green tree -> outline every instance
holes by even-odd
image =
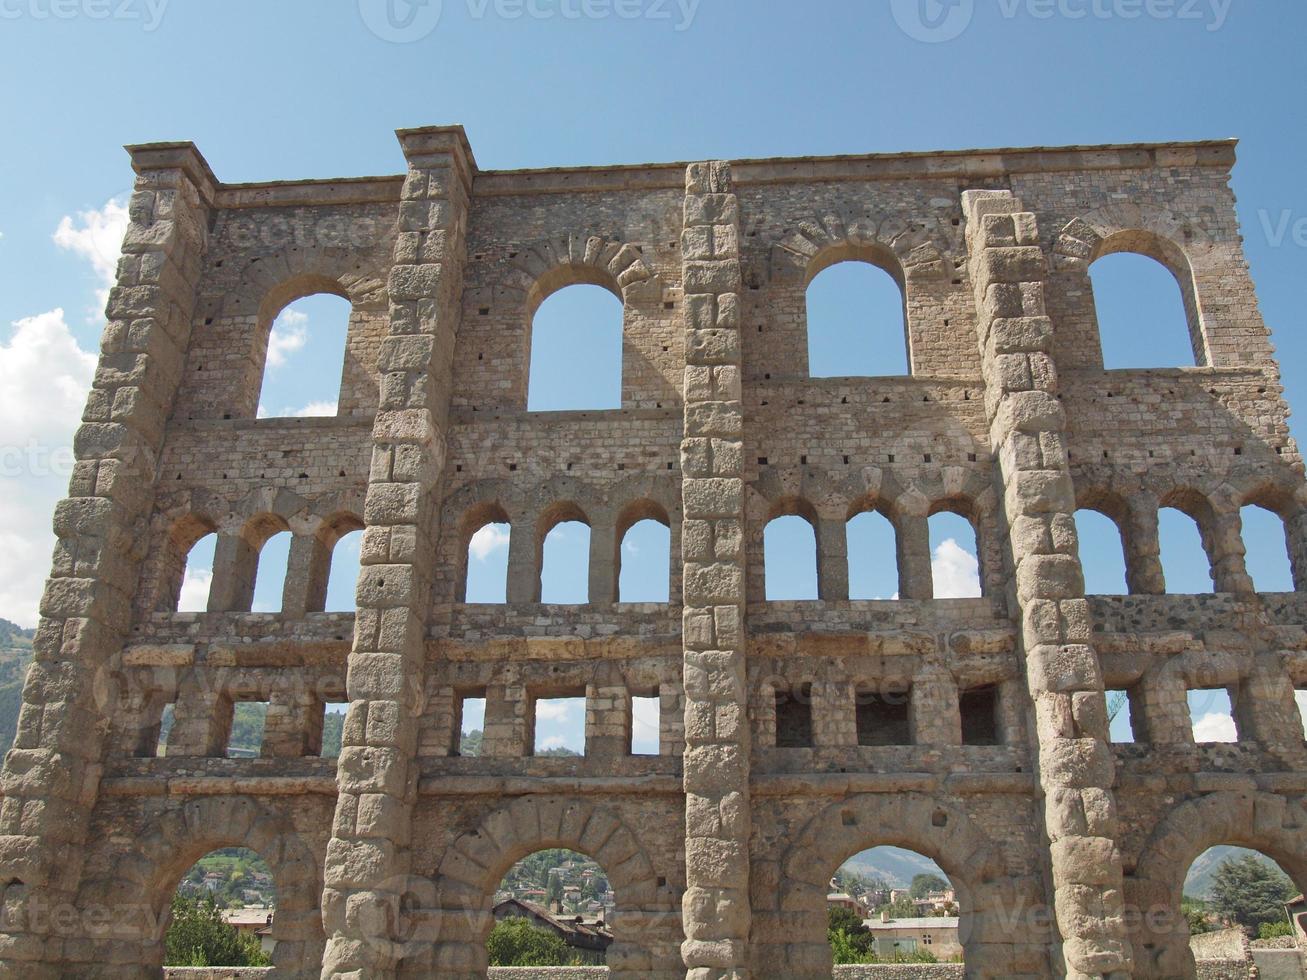
[[[912,898],[917,899],[924,897],[927,893],[947,891],[950,887],[949,882],[940,876],[930,873],[922,873],[914,876],[910,885],[909,893]]]
[[[165,938],[165,966],[268,966],[272,962],[262,951],[257,937],[244,934],[224,921],[218,906],[209,895],[195,899],[177,893],[171,902],[172,919]]]
[[[561,902],[563,895],[563,885],[560,874],[548,874],[548,881],[546,889],[546,903],[551,909],[554,902]]]
[[[1209,910],[1205,901],[1201,899],[1197,899],[1187,895],[1182,898],[1181,910],[1187,922],[1190,935],[1197,935],[1212,931],[1212,927],[1208,920],[1209,916]]]
[[[849,909],[837,906],[828,906],[828,938],[837,964],[854,964],[867,962],[866,957],[872,953],[874,941],[870,931],[859,917]]]
[[[1211,909],[1224,921],[1255,931],[1263,923],[1282,921],[1286,918],[1284,904],[1295,892],[1294,886],[1284,874],[1251,854],[1236,858],[1227,858],[1217,870],[1213,878],[1209,901]]]
[[[570,952],[565,942],[557,934],[535,926],[525,918],[510,917],[496,923],[487,940],[490,966],[570,966]]]

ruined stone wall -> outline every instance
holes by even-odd
[[[576,848],[601,862],[617,892],[610,976],[699,980],[833,976],[824,905],[830,876],[852,854],[881,843],[913,848],[937,861],[957,887],[967,977],[1193,977],[1180,894],[1185,868],[1208,845],[1229,842],[1262,849],[1307,885],[1307,749],[1293,696],[1307,685],[1307,610],[1301,593],[1257,595],[1246,572],[1238,509],[1255,502],[1281,515],[1299,589],[1307,587],[1307,488],[1234,222],[1231,143],[704,163],[524,172],[479,171],[458,128],[401,132],[403,177],[248,185],[220,184],[189,144],[138,147],[131,228],[72,486],[55,519],[59,542],[0,812],[4,913],[0,977],[159,977],[168,897],[193,861],[218,846],[254,846],[277,878],[276,977],[484,977],[494,889],[513,862],[542,847]],[[572,284],[600,285],[622,302],[622,406],[609,411],[527,412],[532,315],[553,292]],[[805,288],[822,269],[845,259],[873,263],[902,286],[909,376],[809,379]],[[1156,257],[1177,276],[1198,367],[1103,372],[1087,265],[1123,249]],[[353,306],[335,419],[256,419],[270,324],[288,302],[318,291],[344,296]],[[819,600],[767,601],[763,531],[771,518],[795,513],[815,527]],[[895,528],[898,598],[850,601],[846,523],[872,509]],[[941,510],[963,515],[977,531],[982,598],[935,599],[927,519]],[[1200,523],[1216,594],[1168,596],[1158,557],[1157,510],[1176,505]],[[622,537],[643,518],[671,528],[670,603],[619,602]],[[1085,597],[1073,513],[1100,509],[1120,526],[1131,595]],[[543,538],[567,519],[591,526],[587,604],[540,603]],[[506,605],[466,604],[467,543],[488,522],[511,526]],[[585,697],[585,756],[535,756],[531,729],[538,697]],[[1198,686],[1234,691],[1238,743],[1194,745],[1184,695]],[[322,612],[332,549],[351,530],[364,529],[357,613]],[[273,533],[293,533],[281,614],[250,611],[260,549]],[[187,552],[206,533],[219,535],[208,612],[176,612]],[[225,758],[232,711],[240,700],[271,704],[260,759]],[[632,696],[660,698],[658,756],[631,755]],[[1104,691],[1127,691],[1137,741],[1109,744]],[[458,754],[461,703],[486,699],[483,754]],[[341,758],[321,757],[324,706],[349,701]],[[888,968],[840,968],[834,975],[920,975]],[[171,704],[175,724],[160,752],[160,721]]]

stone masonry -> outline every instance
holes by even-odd
[[[215,847],[250,846],[271,865],[278,894],[274,978],[485,978],[493,892],[514,862],[545,846],[577,849],[602,864],[617,894],[608,975],[660,979],[831,978],[825,900],[829,878],[848,856],[881,843],[913,848],[937,861],[957,888],[968,978],[1192,978],[1196,973],[1179,899],[1188,864],[1218,842],[1261,849],[1307,886],[1307,747],[1294,693],[1307,688],[1307,482],[1241,246],[1230,183],[1235,144],[1215,142],[509,171],[479,170],[462,129],[401,131],[406,173],[392,177],[224,185],[190,143],[130,147],[137,182],[100,360],[82,425],[15,743],[0,777],[0,978],[160,978],[169,899],[187,868]],[[527,412],[532,316],[546,297],[574,283],[604,286],[622,301],[622,408],[609,411]],[[805,289],[819,271],[849,259],[883,268],[903,290],[907,377],[809,378]],[[1104,371],[1088,266],[1117,251],[1156,258],[1177,279],[1196,367]],[[352,306],[335,418],[255,418],[271,323],[291,301],[326,291]],[[780,515],[800,515],[815,529],[818,601],[766,601],[763,527]],[[850,600],[846,523],[873,510],[893,525],[898,598]],[[983,597],[935,599],[927,519],[948,510],[975,528]],[[624,534],[647,518],[671,529],[670,604],[620,602]],[[1159,555],[1158,510],[1184,511],[1199,525],[1215,588],[1206,596],[1168,595]],[[541,603],[543,538],[571,519],[591,527],[588,604]],[[1298,592],[1258,594],[1246,570],[1240,511],[1250,504],[1280,516]],[[1086,596],[1074,516],[1098,510],[1119,527],[1129,595]],[[469,541],[490,522],[511,526],[506,605],[466,603]],[[537,700],[585,697],[586,753],[574,759],[533,754]],[[250,611],[261,547],[278,531],[293,534],[281,614]],[[363,530],[356,613],[322,612],[336,541]],[[1186,693],[1230,691],[1239,741],[1195,744]],[[189,549],[206,534],[218,535],[208,612],[176,612]],[[269,704],[260,759],[225,757],[235,704]],[[659,754],[632,754],[632,698],[659,699]],[[482,754],[458,754],[463,703],[486,699]],[[325,705],[348,701],[340,758],[321,757]],[[1128,694],[1134,742],[1109,741],[1106,692]]]

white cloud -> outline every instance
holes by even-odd
[[[298,409],[293,410],[289,414],[295,417],[328,417],[337,415],[337,401],[314,401]]]
[[[269,368],[278,368],[285,365],[292,354],[304,348],[308,339],[306,326],[307,316],[297,311],[287,309],[274,323],[269,337],[266,363]]]
[[[54,543],[50,516],[56,502],[65,495],[72,464],[71,439],[80,419],[96,363],[95,354],[82,349],[66,323],[62,308],[15,321],[9,341],[0,344],[0,439],[0,552],[5,555],[6,576],[0,577],[0,615],[26,626],[35,625],[38,604]]]
[[[640,549],[631,538],[629,533],[623,543],[623,550],[627,555],[636,556],[640,553]]]
[[[207,569],[193,569],[188,568],[183,579],[178,606],[178,611],[185,612],[201,612],[206,611],[212,578],[212,571]]]
[[[979,597],[981,593],[977,557],[962,548],[954,539],[948,538],[935,548],[932,560],[932,572],[934,584],[934,597],[939,598],[960,598]]]
[[[1193,734],[1196,742],[1202,743],[1219,742],[1236,742],[1238,738],[1235,724],[1230,715],[1223,713],[1207,713],[1193,723]]]
[[[114,282],[123,239],[129,222],[127,206],[119,200],[109,200],[101,209],[78,212],[76,216],[63,216],[53,236],[54,242],[60,247],[88,260],[101,285],[97,292],[101,311],[107,302],[108,292]]]
[[[510,532],[507,526],[499,524],[487,524],[474,533],[470,541],[469,548],[472,555],[479,561],[485,561],[491,554],[507,547],[510,539]]]
[[[536,702],[536,715],[537,721],[562,721],[569,720],[574,704],[569,700],[541,700]]]

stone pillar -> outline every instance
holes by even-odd
[[[600,664],[586,690],[585,752],[586,758],[596,758],[611,762],[629,755],[631,735],[632,713],[630,697],[617,664]]]
[[[260,755],[265,758],[295,758],[319,754],[321,747],[324,705],[312,692],[292,685],[289,689],[272,691],[269,699]]]
[[[1291,565],[1294,588],[1298,591],[1307,591],[1307,510],[1299,510],[1285,518],[1286,543]]]
[[[1255,740],[1288,771],[1307,769],[1307,747],[1304,743],[1303,720],[1296,701],[1295,690],[1288,671],[1288,655],[1278,652],[1257,654],[1251,672],[1243,680],[1233,700],[1233,711],[1240,738]]]
[[[1203,538],[1211,563],[1214,590],[1219,593],[1252,593],[1256,590],[1246,568],[1241,514],[1237,506],[1230,509],[1215,509],[1210,517],[1210,525],[1202,527]]]
[[[212,578],[207,606],[209,612],[231,612],[250,611],[252,603],[259,558],[259,553],[239,530],[220,532],[216,540]]]
[[[318,533],[295,533],[291,540],[282,600],[282,617],[288,619],[303,618],[306,613],[322,611],[325,607],[332,555],[332,551]]]
[[[683,900],[684,943],[681,949],[689,980],[744,980],[749,924],[749,743],[744,625],[745,583],[743,449],[741,358],[739,217],[729,164],[711,161],[687,167],[684,229],[682,235],[684,301],[687,333],[684,384],[683,498],[684,624],[686,851],[687,888]]]
[[[541,586],[539,560],[540,552],[535,521],[522,520],[511,525],[509,547],[506,593],[506,600],[509,605],[518,606],[540,602]]]
[[[820,517],[815,528],[818,553],[817,565],[818,577],[818,596],[822,601],[841,601],[849,599],[849,582],[846,523],[842,518]]]
[[[527,696],[526,689],[519,685],[493,684],[487,687],[481,755],[488,758],[520,758],[527,753],[525,724]]]
[[[1160,545],[1157,497],[1149,492],[1131,496],[1128,502],[1122,534],[1126,574],[1126,584],[1129,594],[1164,595],[1166,590],[1164,572],[1160,557]]]
[[[1065,416],[1056,395],[1056,372],[1050,355],[1053,331],[1043,300],[1048,261],[1040,247],[1035,217],[1008,191],[966,191],[962,197],[992,445],[1004,500],[1016,602],[1013,614],[1021,620],[1029,692],[1034,707],[1056,914],[1068,978],[1128,978],[1133,956],[1123,921],[1122,868],[1113,795],[1114,763],[1110,748],[1101,670],[1094,650],[1075,533],[1075,497],[1068,467]]]
[[[349,704],[337,774],[338,794],[333,836],[327,851],[322,910],[328,940],[321,973],[324,980],[394,980],[399,959],[429,951],[434,934],[411,935],[400,913],[405,894],[411,892],[409,836],[418,775],[416,752],[434,544],[431,537],[443,464],[454,345],[460,309],[467,209],[474,163],[461,128],[434,128],[398,133],[409,167],[401,194],[394,262],[388,280],[391,319],[379,353],[380,403],[374,425],[372,462],[365,504],[355,635],[347,673]],[[456,975],[455,964],[442,964],[441,975]]]
[[[913,744],[941,746],[961,746],[962,732],[959,692],[954,675],[942,665],[919,672],[914,678],[911,693],[911,711]]]
[[[1194,740],[1188,702],[1188,690],[1183,672],[1167,665],[1150,671],[1130,690],[1132,731],[1136,741],[1159,745],[1176,744],[1193,744]]]
[[[222,757],[226,754],[232,723],[234,707],[221,672],[209,677],[191,668],[182,678],[174,708],[173,724],[167,738],[166,755],[170,757]]]
[[[907,600],[925,600],[933,598],[933,579],[929,538],[929,526],[927,517],[923,514],[906,514],[900,511],[896,523],[897,556],[900,573],[900,598]]]
[[[181,377],[191,329],[200,266],[207,243],[208,212],[217,184],[193,144],[183,143],[130,148],[136,179],[116,285],[110,293],[100,361],[74,443],[75,464],[67,498],[57,506],[53,523],[57,538],[51,575],[46,587],[15,740],[0,776],[0,876],[4,881],[5,919],[0,925],[0,977],[42,980],[66,974],[59,965],[68,946],[83,941],[81,916],[51,917],[52,909],[75,904],[91,813],[97,797],[110,711],[120,700],[113,686],[131,617],[130,596],[142,561],[137,540],[153,507],[155,464]]]
[[[588,599],[590,605],[610,605],[618,600],[618,560],[617,549],[620,543],[616,539],[616,530],[610,515],[604,515],[590,526],[588,585]]]

